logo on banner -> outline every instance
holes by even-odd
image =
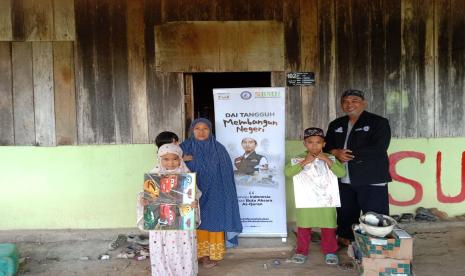
[[[217,99],[220,100],[230,100],[230,96],[229,93],[221,93],[220,95],[220,93],[216,95],[218,96]]]
[[[255,97],[260,98],[279,98],[280,96],[280,92],[276,91],[262,91],[264,92],[259,91],[257,92],[255,92]]]
[[[243,100],[247,100],[251,99],[252,95],[252,93],[248,91],[243,91],[240,95],[240,96]]]

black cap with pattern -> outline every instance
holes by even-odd
[[[311,136],[319,136],[323,138],[325,138],[324,131],[320,128],[312,127],[304,130],[304,139]]]
[[[359,90],[353,89],[349,89],[345,91],[344,92],[341,97],[341,99],[348,96],[355,96],[359,97],[364,100],[364,92]]]

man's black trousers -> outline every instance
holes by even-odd
[[[349,184],[339,183],[339,188],[341,203],[341,207],[337,208],[337,232],[338,237],[346,238],[351,240],[355,239],[352,230],[352,224],[359,223],[359,219],[361,212],[365,213],[369,211],[381,214],[389,215],[388,185],[380,186],[367,185],[359,186]]]

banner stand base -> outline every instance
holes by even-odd
[[[228,253],[233,253],[238,254],[240,253],[269,254],[269,256],[275,258],[284,256],[293,252],[295,248],[296,240],[293,234],[292,236],[286,237],[239,237],[239,245],[236,247],[227,249]]]

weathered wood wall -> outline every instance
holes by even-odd
[[[259,21],[189,21],[168,23],[155,27],[155,42],[156,70],[167,72],[217,72],[278,71],[284,71],[284,37],[282,21]]]
[[[155,26],[178,21],[244,21],[263,20],[281,22],[284,30],[284,56],[282,62],[285,71],[280,72],[270,67],[273,85],[284,85],[284,73],[291,71],[312,71],[316,73],[317,85],[310,87],[291,87],[287,89],[286,138],[292,139],[300,138],[302,128],[310,126],[326,127],[327,123],[340,114],[339,96],[346,88],[358,88],[366,91],[370,111],[389,117],[394,137],[435,137],[464,136],[465,76],[465,0],[265,0],[261,1],[237,0],[0,0],[0,145],[45,145],[128,143],[150,143],[159,131],[170,129],[182,135],[185,126],[184,93],[184,74],[180,72],[157,72],[157,58],[155,48]],[[226,66],[227,70],[240,71],[244,69]]]

